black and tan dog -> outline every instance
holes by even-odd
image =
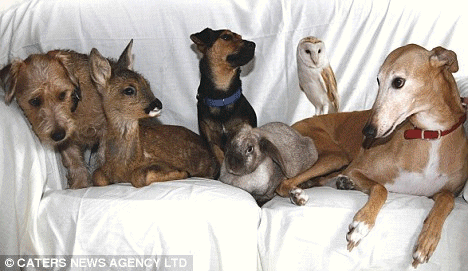
[[[197,96],[198,101],[197,105],[199,130],[201,135],[208,143],[210,147],[220,164],[222,163],[227,139],[235,134],[245,122],[253,127],[257,127],[257,118],[254,110],[242,93],[240,74],[240,67],[246,64],[254,58],[255,43],[247,40],[243,40],[241,36],[228,30],[214,30],[207,28],[201,32],[190,35],[192,41],[196,44],[198,49],[203,55],[199,66],[201,75],[201,79]]]

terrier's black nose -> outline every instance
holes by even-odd
[[[56,128],[51,134],[50,138],[56,142],[58,142],[64,139],[66,135],[66,131],[62,128]]]
[[[377,130],[375,126],[370,124],[365,124],[367,125],[363,128],[362,132],[365,136],[367,138],[375,138],[376,134],[377,134]]]

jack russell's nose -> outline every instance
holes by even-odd
[[[362,132],[365,136],[367,138],[375,138],[376,134],[377,134],[377,130],[375,126],[371,124],[365,124],[367,125],[363,128]]]

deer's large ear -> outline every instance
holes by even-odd
[[[134,59],[132,54],[133,40],[134,39],[132,39],[124,50],[120,56],[118,61],[117,64],[121,67],[123,67],[130,70],[133,70]]]
[[[26,64],[20,59],[16,59],[2,69],[0,71],[0,86],[4,89],[5,95],[5,102],[8,106],[14,98],[17,91],[17,82],[20,71],[22,66]]]
[[[111,76],[111,67],[108,60],[102,56],[96,48],[92,48],[90,55],[90,62],[91,78],[93,82],[97,87],[97,88],[102,94],[102,90],[106,88],[108,82]]]
[[[444,48],[439,46],[431,50],[432,54],[430,57],[430,62],[432,66],[436,67],[440,67],[445,66],[449,71],[453,73],[457,72],[459,68],[458,63],[457,56],[455,52]]]

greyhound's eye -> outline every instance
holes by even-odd
[[[33,98],[29,100],[29,104],[33,106],[34,107],[40,107],[42,104],[42,99],[40,97],[37,97]]]
[[[392,87],[396,89],[399,89],[403,87],[405,83],[405,79],[399,77],[395,78],[392,82]]]
[[[227,34],[223,34],[220,38],[226,41],[228,41],[232,40],[233,36],[232,38],[232,35]]]
[[[64,91],[62,92],[58,95],[59,102],[60,101],[64,101],[66,97],[66,92]]]
[[[131,87],[128,87],[124,89],[123,88],[122,93],[125,95],[130,96],[135,95],[136,91],[135,88]]]

